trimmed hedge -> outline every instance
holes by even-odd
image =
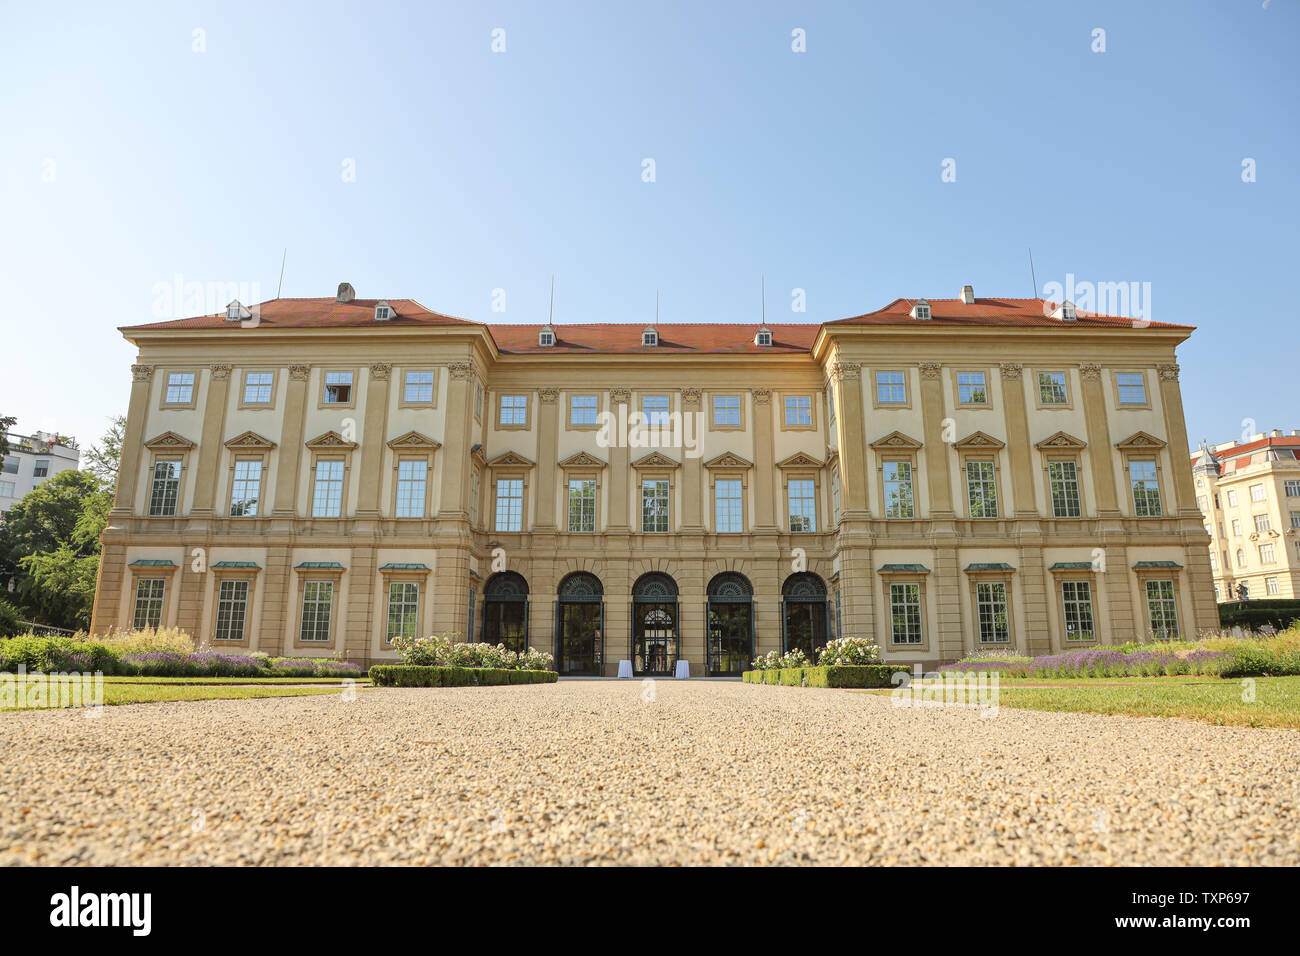
[[[1284,630],[1293,622],[1300,619],[1300,599],[1263,598],[1250,600],[1243,602],[1226,602],[1218,605],[1218,613],[1221,627],[1228,629],[1238,626],[1245,628],[1258,629],[1267,624],[1278,630]]]
[[[558,681],[558,673],[554,671],[443,666],[396,665],[375,665],[370,668],[369,675],[374,686],[413,687],[447,687],[545,683],[552,683]]]
[[[872,688],[893,686],[892,675],[899,672],[910,673],[912,669],[910,665],[882,665],[839,665],[757,670],[744,672],[741,677],[743,682],[791,686],[802,686],[826,688]]]

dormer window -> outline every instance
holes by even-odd
[[[762,347],[768,347],[772,345],[772,333],[766,326],[758,328],[754,341],[755,345]]]
[[[917,320],[930,320],[932,316],[930,304],[924,298],[916,301],[910,313],[913,318]]]
[[[251,317],[251,312],[246,308],[237,300],[233,300],[227,307],[226,312],[226,321],[240,321]]]
[[[643,347],[654,347],[658,345],[658,334],[656,329],[652,326],[644,328],[642,335],[642,343]]]
[[[388,321],[395,317],[395,310],[385,301],[380,301],[375,308],[375,321]]]
[[[555,345],[556,338],[553,328],[549,325],[542,328],[539,332],[538,342],[540,347],[551,347]]]
[[[1077,313],[1075,305],[1071,302],[1065,299],[1060,305],[1052,314],[1052,316],[1062,321],[1071,322],[1077,321]]]

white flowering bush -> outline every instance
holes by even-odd
[[[818,666],[845,665],[870,665],[880,663],[880,653],[878,645],[873,641],[863,638],[845,637],[829,641],[819,652]]]
[[[552,670],[554,663],[553,654],[530,648],[523,652],[508,650],[503,644],[467,643],[453,641],[459,634],[454,632],[415,638],[396,637],[392,642],[393,646],[401,655],[403,664],[417,666],[448,666],[478,668]]]
[[[801,649],[795,649],[784,654],[773,651],[754,660],[753,665],[756,670],[791,668],[808,666],[811,662]]]

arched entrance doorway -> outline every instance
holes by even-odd
[[[602,670],[604,618],[603,586],[595,575],[585,572],[576,572],[568,575],[562,580],[557,590],[555,663],[559,674],[586,675],[600,675]]]
[[[528,648],[528,586],[526,581],[519,573],[506,571],[492,575],[484,588],[483,641],[493,645],[502,644],[509,650],[520,652]]]
[[[668,575],[656,572],[643,575],[633,585],[632,626],[632,655],[634,674],[649,676],[671,676],[674,672],[679,653],[679,623],[678,589],[675,581]]]
[[[753,590],[748,578],[738,573],[728,572],[717,575],[709,582],[706,613],[707,629],[707,671],[710,676],[735,676],[749,668],[754,657],[754,637]]]
[[[788,577],[783,587],[783,607],[782,624],[783,652],[802,650],[812,662],[816,660],[818,650],[826,644],[828,631],[828,606],[826,585],[818,575],[808,572],[800,572]]]

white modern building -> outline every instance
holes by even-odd
[[[7,433],[9,450],[0,469],[0,521],[15,503],[48,478],[60,472],[79,467],[80,451],[73,438],[39,431],[29,436]]]

